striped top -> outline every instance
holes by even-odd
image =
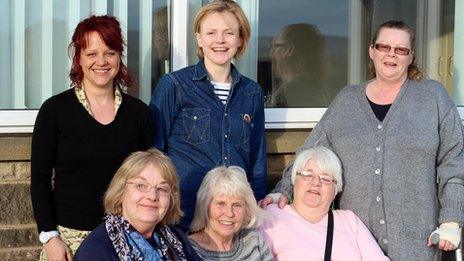
[[[231,87],[231,83],[222,83],[211,81],[211,82],[214,87],[214,92],[224,105],[226,104],[230,91]]]
[[[232,249],[229,251],[220,252],[208,250],[201,247],[198,243],[191,239],[190,240],[192,246],[197,253],[202,259],[207,260],[234,261],[270,261],[274,260],[273,256],[270,249],[259,230],[253,229],[241,229],[236,235]]]

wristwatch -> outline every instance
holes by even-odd
[[[44,232],[46,231],[41,231],[39,235],[39,241],[43,244],[47,243],[51,238],[56,237],[60,235],[58,231],[54,230],[55,231],[50,231]]]

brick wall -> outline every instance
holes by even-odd
[[[283,168],[293,159],[294,153],[298,147],[302,145],[310,131],[306,130],[276,131],[267,131],[267,145],[268,179],[268,188],[272,189],[276,183],[280,180]]]
[[[29,188],[30,184],[30,135],[11,135],[9,136],[0,136],[0,260],[37,260],[41,245],[38,241],[37,229],[33,218],[31,205]]]
[[[0,260],[37,260],[42,246],[38,240],[38,235],[35,223],[33,218],[29,187],[30,185],[30,145],[31,139],[30,135],[2,135],[0,138]],[[275,183],[280,179],[282,169],[293,157],[293,153],[298,146],[302,144],[309,131],[301,130],[295,131],[267,131],[268,168],[269,174],[268,178],[269,188],[273,188]]]

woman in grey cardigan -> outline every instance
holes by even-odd
[[[331,148],[341,159],[344,169],[345,186],[340,198],[340,208],[353,210],[369,228],[379,243],[383,251],[393,260],[440,260],[441,252],[437,249],[454,250],[460,241],[460,231],[464,218],[464,178],[463,129],[460,117],[454,104],[441,84],[431,80],[422,80],[422,74],[415,65],[414,44],[414,34],[411,28],[401,21],[389,21],[379,26],[369,48],[369,55],[372,61],[374,78],[367,82],[346,87],[336,97],[321,120],[298,152],[316,146],[325,146]],[[283,177],[274,190],[260,205],[265,205],[278,200],[282,208],[291,194],[290,165],[285,168]],[[437,247],[432,246],[428,235],[439,225],[440,241]]]

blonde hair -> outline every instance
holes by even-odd
[[[201,24],[206,17],[211,14],[216,13],[228,12],[234,15],[237,20],[239,24],[239,35],[242,41],[241,45],[238,49],[234,57],[238,57],[242,55],[245,51],[247,47],[249,40],[251,32],[249,21],[241,8],[235,1],[229,0],[215,0],[200,8],[200,9],[196,15],[193,28],[195,33],[199,33],[201,28]],[[201,47],[197,46],[197,54],[199,58],[203,58],[204,54]]]
[[[203,230],[208,225],[209,213],[209,208],[214,196],[222,195],[225,196],[235,196],[243,198],[245,205],[245,218],[241,228],[251,228],[258,227],[261,223],[266,214],[257,204],[251,188],[247,180],[246,172],[241,167],[235,166],[226,167],[222,166],[221,167],[217,167],[209,171],[204,178],[200,187],[197,193],[197,197],[194,218],[191,224],[191,232],[197,232]]]
[[[183,214],[180,208],[179,180],[174,165],[168,156],[156,149],[150,149],[146,151],[140,151],[130,154],[124,161],[112,179],[104,196],[104,203],[105,213],[122,214],[122,200],[127,180],[135,177],[141,173],[145,168],[151,164],[161,170],[161,175],[172,188],[169,207],[166,214],[160,222],[161,225],[168,225],[175,224],[179,221]]]

